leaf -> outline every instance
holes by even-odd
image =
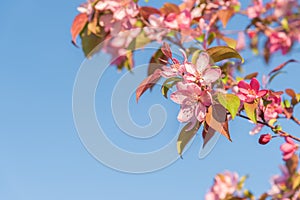
[[[288,94],[290,97],[295,98],[296,96],[296,94],[294,90],[293,89],[289,89],[289,88],[285,90],[286,94]]]
[[[256,112],[258,105],[258,103],[256,102],[250,103],[246,103],[245,101],[244,106],[244,108],[247,115],[250,119],[252,122],[257,123],[257,116]]]
[[[231,140],[228,128],[228,122],[226,114],[226,110],[223,106],[219,104],[214,104],[216,105],[211,105],[208,109],[207,115],[206,116],[205,121],[211,128],[225,136],[227,139],[231,141]]]
[[[154,73],[157,69],[161,69],[165,64],[165,62],[163,61],[167,60],[167,57],[162,53],[161,49],[158,49],[152,56],[149,63],[148,70],[147,72],[148,76]],[[152,88],[151,86],[150,91]],[[157,82],[159,80],[158,78]]]
[[[127,49],[128,50],[132,50],[132,51],[143,47],[152,41],[145,35],[144,31],[141,31],[136,38],[132,40],[132,41],[129,45]]]
[[[203,129],[202,136],[203,140],[203,144],[202,148],[204,148],[206,145],[214,135],[216,131],[207,125],[207,123],[205,123],[205,125]]]
[[[272,70],[269,74],[269,76],[274,73],[282,69],[288,64],[294,62],[299,62],[297,60],[291,59],[281,64]]]
[[[234,119],[238,111],[240,104],[240,100],[236,95],[232,94],[228,94],[218,93],[217,97],[220,104],[229,111],[232,117],[232,119]]]
[[[161,46],[161,50],[166,57],[171,59],[172,57],[172,53],[170,47],[168,43],[164,42],[162,48]]]
[[[207,52],[210,56],[214,62],[219,62],[219,61],[231,58],[235,58],[240,59],[243,63],[244,61],[244,60],[236,50],[230,47],[226,46],[216,46],[218,47],[214,47],[207,49]]]
[[[219,10],[217,14],[218,14],[218,17],[222,23],[223,27],[224,28],[225,28],[229,20],[233,15],[234,13],[234,9],[227,9],[225,10]]]
[[[210,33],[207,39],[207,45],[210,46],[216,37],[216,33],[212,32],[213,33]]]
[[[297,189],[300,185],[300,176],[298,173],[294,178],[293,176],[292,187],[293,190]]]
[[[71,29],[72,43],[76,46],[77,46],[76,41],[76,39],[77,37],[84,28],[86,24],[88,21],[88,16],[84,13],[80,13],[82,14],[78,14],[74,19]]]
[[[286,161],[286,166],[288,170],[290,175],[292,175],[297,172],[298,162],[299,164],[299,159],[297,155],[295,153],[290,159]]]
[[[168,79],[167,79],[163,84],[161,88],[161,91],[164,97],[167,98],[167,94],[170,88],[171,88],[177,83],[180,81],[182,81],[182,79],[178,77],[172,77]]]
[[[153,86],[157,81],[160,77],[160,74],[161,70],[159,69],[157,69],[153,74],[149,76],[145,79],[142,82],[138,87],[136,91],[136,101],[138,102],[139,99],[144,92],[148,89],[152,87],[153,87]]]
[[[250,74],[249,74],[244,77],[245,80],[251,80],[253,78],[257,77],[258,73],[259,72],[255,72]]]
[[[99,46],[97,49],[96,47],[102,42],[105,37],[105,35],[101,36],[102,37],[97,36],[89,31],[87,27],[81,32],[81,34],[80,35],[82,44],[82,48],[85,55],[85,56],[89,58],[90,57],[99,50]]]
[[[234,39],[227,37],[223,36],[220,38],[224,41],[225,41],[226,44],[230,47],[235,49],[237,44],[237,41]]]
[[[286,73],[285,71],[278,71],[273,74],[272,75],[269,79],[268,82],[269,85],[273,80],[274,78],[281,74]]]
[[[180,9],[179,8],[176,4],[170,3],[165,3],[161,9],[160,7],[160,12],[165,15],[167,15],[171,13],[179,14],[180,13]]]
[[[195,65],[196,65],[198,59],[201,52],[203,52],[203,50],[196,50],[192,55],[191,63]]]
[[[189,142],[195,135],[199,129],[201,125],[201,124],[198,120],[194,127],[190,130],[191,122],[184,126],[180,133],[180,134],[177,140],[177,150],[179,155],[182,155],[182,153],[185,147]]]
[[[262,194],[259,198],[259,200],[266,200],[268,196],[268,195],[269,194],[266,193]]]
[[[162,13],[157,9],[152,7],[144,6],[145,7],[140,7],[139,11],[140,11],[141,16],[145,19],[148,20],[149,16],[153,14],[157,14],[159,15]]]

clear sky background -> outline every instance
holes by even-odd
[[[283,140],[275,140],[266,146],[262,146],[257,143],[258,135],[252,137],[247,132],[253,127],[247,121],[236,119],[230,125],[232,144],[222,136],[213,150],[205,159],[200,160],[197,155],[202,142],[200,134],[196,136],[193,146],[188,150],[183,159],[164,169],[153,173],[136,175],[119,172],[106,167],[96,160],[86,151],[79,138],[74,125],[72,113],[72,91],[77,72],[84,58],[82,52],[71,44],[70,27],[73,19],[77,12],[76,7],[83,1],[77,0],[64,2],[56,0],[48,1],[27,0],[27,1],[16,0],[16,1],[2,1],[0,16],[0,56],[1,60],[0,91],[0,199],[11,200],[68,200],[129,199],[134,200],[171,199],[176,200],[187,199],[191,200],[202,199],[212,183],[214,175],[225,170],[236,171],[242,175],[249,174],[249,179],[246,185],[256,194],[260,194],[269,188],[269,180],[271,175],[279,172],[277,166],[282,163],[279,147]],[[108,95],[110,91],[110,85],[114,84],[122,75],[111,68],[104,77],[102,82],[109,86],[103,93],[97,93],[96,97],[99,101],[96,106],[99,120],[106,118],[105,124],[108,135],[115,143],[129,150],[145,152],[159,148],[174,136],[171,128],[166,128],[162,134],[149,140],[139,141],[118,132],[107,106],[105,112],[101,112],[102,106],[111,102],[99,102],[102,95]],[[170,101],[163,100],[158,94],[159,88],[152,94],[146,94],[139,105],[131,104],[132,116],[138,124],[147,124],[149,120],[147,114],[148,107],[153,103],[163,102],[169,115],[168,117],[169,127],[178,127],[176,117],[179,107]],[[290,64],[286,69],[287,73],[282,75],[273,82],[271,88],[278,90],[291,87],[300,92],[299,79],[300,70],[298,64]],[[261,59],[253,59],[245,65],[246,75],[259,67],[264,74],[268,72],[274,67],[290,58],[299,59],[299,48],[294,53],[284,57],[278,54],[271,60],[268,68]],[[230,25],[231,29],[240,30],[246,26],[242,18],[236,18]],[[286,130],[298,134],[298,128],[292,123],[288,124],[282,123]],[[163,1],[150,1],[150,5],[160,6]],[[243,56],[247,59],[253,56],[246,52]],[[270,131],[265,128],[263,132]]]

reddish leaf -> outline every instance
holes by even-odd
[[[269,74],[269,76],[274,73],[282,69],[283,68],[288,64],[292,62],[299,62],[297,60],[291,59],[281,64],[272,70]]]
[[[250,74],[249,74],[244,77],[245,80],[251,80],[253,78],[257,77],[258,73],[259,72],[255,72]]]
[[[214,135],[216,131],[210,127],[206,124],[205,125],[203,129],[202,135],[203,139],[203,149],[206,145]]]
[[[226,110],[222,105],[218,104],[214,105],[213,105],[208,108],[208,112],[206,116],[205,121],[211,128],[225,136],[227,139],[231,141],[230,134],[228,128],[228,121],[226,115]]]
[[[291,108],[284,108],[283,111],[285,116],[289,119],[293,116],[293,108],[289,107]]]
[[[285,91],[290,97],[295,98],[296,96],[296,94],[293,89],[286,89]]]
[[[139,99],[144,92],[148,89],[152,87],[153,87],[153,86],[157,81],[160,77],[160,74],[161,70],[159,69],[157,69],[153,74],[149,76],[145,79],[142,82],[138,87],[136,91],[136,101],[138,102]]]
[[[233,15],[234,14],[234,10],[232,9],[228,9],[224,10],[219,10],[217,14],[218,14],[218,17],[222,23],[223,27],[224,28],[225,28],[229,20]]]
[[[178,14],[180,13],[180,9],[176,4],[170,3],[165,3],[161,9],[160,8],[160,12],[164,14],[165,15],[169,15],[167,14],[174,13]]]
[[[167,58],[163,53],[161,49],[160,49],[156,51],[152,56],[150,60],[150,62],[148,68],[148,76],[152,74],[153,74],[156,69],[161,69],[162,66],[164,66],[166,62],[163,61],[168,59]]]
[[[158,9],[151,7],[144,6],[146,7],[142,7],[139,9],[140,11],[141,16],[145,19],[148,20],[149,16],[152,14],[156,14],[160,15],[161,13]]]
[[[75,18],[72,25],[71,29],[72,43],[76,46],[77,46],[76,41],[77,36],[78,36],[85,26],[88,21],[88,16],[84,13],[80,13],[82,14],[78,14]]]
[[[161,50],[166,57],[171,59],[172,57],[172,53],[170,47],[168,43],[164,42],[162,48],[161,46]]]

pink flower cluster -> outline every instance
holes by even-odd
[[[182,81],[178,82],[176,86],[177,87],[177,91],[171,94],[170,98],[176,103],[180,104],[181,108],[177,118],[181,122],[191,122],[191,129],[197,121],[201,122],[204,121],[206,115],[207,109],[212,103],[212,97],[211,90],[212,84],[218,80],[221,76],[221,72],[220,68],[211,66],[208,54],[203,52],[199,54],[196,64],[191,64],[193,63],[187,61],[187,58],[184,52],[182,51],[184,58],[183,64],[181,63],[175,58],[169,57],[173,62],[170,67],[164,66],[160,75],[166,78],[181,77]]]
[[[276,200],[299,200],[300,190],[298,190],[292,189],[290,184],[289,181],[291,181],[291,176],[292,176],[286,166],[282,165],[280,166],[281,174],[282,175],[274,175],[271,179],[271,188],[268,192],[267,194],[273,199]],[[300,172],[296,172],[296,173],[300,173]]]
[[[226,197],[231,195],[236,192],[238,186],[239,178],[237,173],[233,173],[226,171],[228,172],[222,173],[224,174],[219,174],[215,177],[213,186],[211,187],[210,191],[206,194],[205,199],[206,200],[221,200],[226,198]]]

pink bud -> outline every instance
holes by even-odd
[[[271,134],[267,133],[269,134],[262,134],[259,139],[259,143],[262,145],[264,145],[268,143],[269,143],[269,142],[272,138]]]

